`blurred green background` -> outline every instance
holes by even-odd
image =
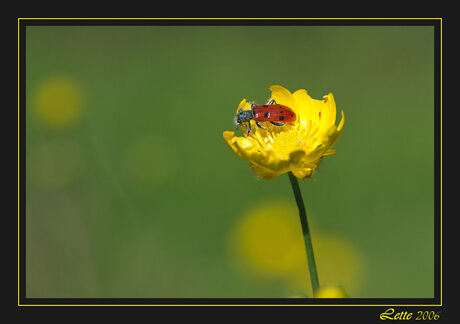
[[[26,293],[27,297],[292,297],[304,288],[287,286],[282,275],[264,276],[244,267],[244,260],[233,251],[232,242],[238,241],[237,224],[252,210],[278,200],[295,211],[295,203],[287,175],[267,181],[257,180],[247,163],[230,151],[222,137],[223,130],[234,130],[233,117],[237,106],[243,98],[261,103],[270,98],[269,85],[279,84],[292,91],[303,88],[316,100],[332,91],[336,100],[338,113],[343,109],[347,120],[344,132],[336,146],[337,154],[324,159],[313,179],[300,182],[310,219],[315,249],[331,252],[319,256],[330,275],[319,273],[319,278],[341,284],[352,297],[434,297],[434,118],[434,27],[405,26],[26,26]]]

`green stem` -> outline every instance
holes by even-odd
[[[310,276],[313,292],[314,294],[319,288],[319,283],[317,270],[314,255],[310,232],[308,224],[306,211],[302,196],[297,178],[290,171],[288,174],[294,194],[299,211],[299,213],[304,239]]]

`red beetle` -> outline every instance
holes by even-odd
[[[251,104],[251,109],[247,110],[239,109],[236,116],[236,123],[239,127],[243,122],[248,122],[247,131],[248,136],[251,130],[250,120],[254,120],[258,127],[264,129],[259,123],[260,121],[269,122],[276,126],[283,126],[287,122],[294,122],[296,119],[296,114],[289,107],[277,104],[272,99],[268,104],[264,105],[255,105]]]

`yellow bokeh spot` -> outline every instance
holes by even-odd
[[[324,286],[326,287],[321,287],[314,295],[315,298],[347,298],[347,295],[343,289],[339,287],[331,286]]]
[[[267,280],[282,279],[287,290],[291,292],[302,292],[312,297],[310,281],[302,230],[297,209],[294,202],[274,201],[267,199],[268,203],[263,203],[247,211],[237,222],[231,232],[230,239],[231,252],[230,256],[233,262],[238,265],[244,274],[257,278]],[[343,286],[351,295],[358,293],[363,284],[365,275],[363,258],[360,253],[352,243],[338,235],[325,233],[311,224],[311,215],[309,215],[310,226],[318,273],[321,286]]]
[[[282,202],[271,202],[268,204],[263,204],[248,211],[237,223],[231,234],[231,244],[232,254],[236,257],[239,262],[251,272],[259,276],[268,278],[288,275],[303,265],[305,261],[302,254],[302,238],[301,228],[297,226],[295,219],[289,216],[296,213],[296,210],[289,204]]]
[[[319,232],[316,236],[313,232],[313,245],[315,250],[315,254],[321,286],[343,286],[354,298],[358,294],[365,281],[365,269],[364,258],[356,247],[348,240],[338,235],[327,233]]]
[[[84,103],[83,92],[79,83],[68,77],[55,77],[44,81],[39,85],[35,93],[35,115],[39,123],[46,128],[55,129],[61,129],[73,125],[80,119]]]

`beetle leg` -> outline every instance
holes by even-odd
[[[247,135],[249,135],[251,130],[251,126],[249,121],[247,125]]]
[[[284,123],[280,123],[272,121],[270,121],[273,125],[278,126],[284,126]]]
[[[256,122],[255,120],[256,125],[260,128],[266,130],[266,128],[262,127],[257,120]]]

